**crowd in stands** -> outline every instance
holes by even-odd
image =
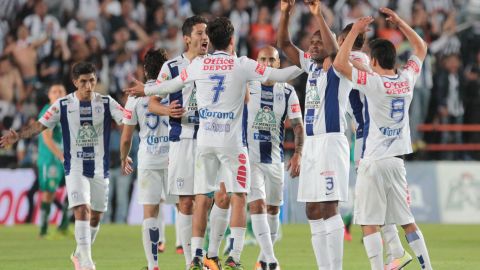
[[[195,14],[200,14],[210,19],[219,16],[228,16],[234,24],[237,54],[256,58],[259,49],[268,44],[276,45],[276,30],[279,20],[279,0],[61,0],[11,0],[0,2],[0,130],[17,129],[22,125],[35,120],[41,107],[48,102],[45,92],[52,83],[63,83],[69,93],[75,90],[69,75],[71,64],[80,61],[94,62],[98,72],[98,92],[110,94],[122,104],[125,100],[122,90],[131,84],[133,78],[143,80],[142,56],[151,48],[165,48],[171,58],[179,55],[184,49],[181,26],[185,18]],[[413,102],[410,111],[414,149],[421,150],[426,142],[447,143],[480,143],[480,133],[447,132],[422,134],[413,127],[421,123],[480,123],[480,0],[322,0],[326,20],[336,34],[345,26],[360,17],[370,15],[376,18],[374,28],[368,33],[369,38],[385,38],[393,41],[399,51],[400,64],[408,59],[411,49],[399,30],[386,23],[378,12],[379,7],[387,6],[395,10],[408,21],[428,44],[429,53],[423,67],[421,76],[415,87]],[[310,36],[316,29],[316,22],[310,17],[307,7],[299,0],[296,4],[290,30],[293,42],[305,51],[308,47]],[[36,139],[20,141],[14,148],[0,149],[0,167],[29,167],[35,164]],[[427,155],[419,158],[438,159],[478,159],[479,155],[474,152],[446,152],[435,155]],[[306,79],[302,77],[294,83],[301,99]],[[286,60],[282,60],[282,65],[290,65]]]

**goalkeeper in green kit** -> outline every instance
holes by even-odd
[[[62,132],[59,124],[53,129],[46,129],[38,138],[38,157],[37,162],[39,186],[41,193],[41,224],[39,237],[44,239],[47,235],[48,225],[51,206],[57,189],[64,176],[62,140]],[[49,88],[48,93],[49,103],[44,106],[39,115],[39,119],[45,114],[49,114],[48,109],[56,100],[65,96],[67,92],[62,84],[54,84]],[[68,207],[66,202],[62,207],[62,220],[58,229],[61,234],[66,234],[68,227],[68,217],[67,215]]]

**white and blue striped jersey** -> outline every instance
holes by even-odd
[[[108,178],[109,174],[109,146],[111,123],[112,119],[121,124],[123,113],[123,109],[120,104],[111,97],[96,93],[92,93],[92,101],[81,101],[76,97],[75,92],[63,98],[59,99],[53,104],[39,121],[43,125],[51,129],[59,122],[61,126],[63,139],[64,151],[64,164],[65,174],[68,175],[72,172],[79,173],[89,178],[98,177]]]
[[[250,93],[250,98],[248,104],[248,125],[247,134],[249,154],[249,158],[251,162],[268,163],[268,164],[284,162],[284,151],[283,147],[284,131],[284,123],[286,119],[302,118],[299,101],[296,93],[293,87],[286,83],[276,83],[272,86],[266,86],[257,81],[248,83],[248,89]]]
[[[169,137],[168,121],[169,117],[167,116],[159,116],[148,111],[148,104],[150,97],[140,97],[142,98],[129,97],[126,103],[123,119],[123,123],[126,125],[139,125],[140,129],[139,133],[140,141],[138,152],[138,169],[163,169],[168,167]],[[161,100],[161,104],[167,105],[169,100],[165,98]]]
[[[222,147],[241,147],[246,146],[247,142],[246,137],[247,111],[247,107],[244,102],[247,84],[248,81],[265,81],[268,77],[272,69],[246,57],[237,57],[222,51],[217,51],[212,54],[207,56],[195,58],[189,66],[180,74],[182,81],[186,84],[191,84],[195,83],[200,123],[197,140],[198,146]]]
[[[364,103],[365,97],[363,93],[356,89],[352,89],[349,95],[349,101],[350,105],[348,109],[348,112],[355,121],[355,140],[354,157],[355,165],[358,165],[359,160],[361,159],[361,155],[363,147],[363,138],[365,118],[365,108]],[[368,56],[364,53],[360,51],[352,51],[350,54],[350,61],[357,61],[362,63],[369,68],[370,61]]]
[[[412,153],[412,148],[411,143],[408,111],[412,100],[414,87],[416,81],[420,73],[422,62],[415,56],[411,56],[407,63],[403,68],[398,70],[396,75],[392,76],[383,76],[376,73],[362,71],[355,68],[352,69],[352,76],[353,88],[357,89],[365,95],[364,109],[365,113],[365,117],[363,137],[364,141],[362,158],[376,160],[388,157],[392,157]]]
[[[352,88],[351,82],[345,78],[331,66],[326,72],[322,68],[312,61],[308,54],[300,51],[299,55],[302,69],[308,73],[305,98],[305,114],[304,116],[305,130],[307,136],[314,136],[327,133],[344,133],[346,129],[346,116],[349,92]]]
[[[177,99],[179,103],[185,110],[185,112],[181,118],[169,118],[170,129],[169,136],[170,141],[178,141],[181,139],[196,139],[199,126],[199,119],[197,107],[196,90],[194,83],[188,84],[181,90],[168,96],[171,103]],[[172,79],[178,76],[182,70],[186,68],[190,63],[189,59],[183,54],[164,63],[157,78],[157,82],[160,82]]]

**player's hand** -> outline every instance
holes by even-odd
[[[304,0],[304,4],[308,6],[310,11],[312,15],[317,16],[317,15],[321,15],[321,5],[320,0]]]
[[[381,13],[382,13],[388,17],[385,19],[395,25],[397,25],[402,21],[400,17],[392,10],[384,7],[379,9]]]
[[[123,92],[127,93],[130,96],[138,97],[142,97],[145,96],[145,87],[143,83],[139,81],[134,78],[132,78],[134,83],[134,86],[129,88],[124,89]]]
[[[131,158],[129,157],[125,158],[127,159],[122,159],[121,162],[121,170],[123,175],[128,175],[132,173],[133,172],[133,168],[132,166],[133,162]]]
[[[293,178],[299,176],[300,171],[301,155],[297,153],[294,153],[292,157],[290,159],[287,166],[287,170],[291,171],[290,172],[290,176]]]
[[[280,4],[280,8],[281,12],[285,12],[290,13],[292,9],[295,4],[295,0],[282,0]]]
[[[10,128],[9,132],[0,138],[0,147],[3,148],[8,147],[6,146],[12,145],[16,142],[18,141],[19,137],[18,133],[11,129]]]
[[[367,27],[374,21],[373,17],[369,16],[365,17],[363,17],[357,20],[352,27],[352,30],[359,34],[362,33],[368,32],[370,29]]]
[[[184,113],[185,113],[185,109],[183,108],[181,104],[179,104],[179,100],[175,100],[171,102],[170,101],[169,110],[169,116],[173,118],[181,118]]]

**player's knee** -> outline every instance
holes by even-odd
[[[227,193],[225,192],[216,192],[214,197],[215,203],[219,208],[226,209],[228,208],[230,203],[230,199]]]
[[[90,217],[91,212],[89,207],[86,205],[79,205],[74,207],[74,211],[75,219],[78,220],[88,220]]]
[[[319,203],[319,208],[323,219],[328,219],[338,214],[338,202],[334,201],[331,202],[323,202]]]
[[[267,205],[267,213],[271,215],[277,215],[279,212],[279,206],[269,205]]]
[[[184,197],[180,199],[179,206],[179,211],[184,214],[187,215],[191,215],[193,211],[193,198],[189,197]]]
[[[156,218],[158,216],[159,210],[159,206],[157,205],[144,205],[144,217],[145,219],[150,218]]]
[[[307,203],[306,206],[306,215],[309,220],[317,220],[322,218],[321,208],[320,207],[318,203]]]
[[[406,234],[407,234],[417,231],[418,229],[415,223],[411,223],[409,224],[403,225],[401,226],[404,230]]]
[[[93,227],[97,227],[99,224],[103,213],[95,211],[92,211],[92,213],[90,219],[90,225]]]
[[[251,214],[262,214],[266,212],[266,206],[264,201],[260,199],[249,203],[249,209]]]

